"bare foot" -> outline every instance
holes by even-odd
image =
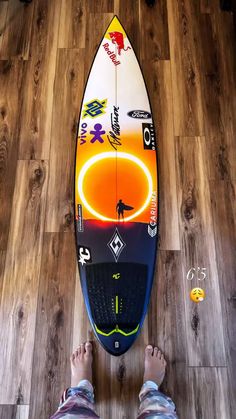
[[[84,343],[80,344],[78,348],[73,353],[70,358],[71,364],[71,369],[72,375],[71,382],[71,386],[77,386],[80,381],[84,379],[85,379],[89,380],[92,384],[92,362],[93,358],[92,353],[92,346],[91,342],[87,341],[84,345]]]
[[[163,355],[160,350],[156,347],[153,348],[150,344],[145,349],[145,353],[144,374],[144,382],[148,380],[154,381],[159,386],[160,386],[164,378],[165,374],[166,362]]]

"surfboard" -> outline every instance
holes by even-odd
[[[84,93],[78,126],[75,162],[75,231],[77,255],[81,285],[88,316],[95,335],[106,351],[116,356],[126,353],[140,333],[147,310],[153,281],[158,237],[158,192],[157,169],[157,148],[153,121],[149,98],[143,76],[133,48],[123,27],[115,15],[104,34],[91,67]]]

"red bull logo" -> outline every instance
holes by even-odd
[[[109,35],[112,41],[112,43],[116,45],[118,50],[118,55],[121,55],[121,52],[122,50],[127,51],[128,49],[132,49],[131,48],[129,45],[126,49],[124,46],[124,37],[122,33],[121,32],[113,31],[114,32],[109,32]]]
[[[115,53],[109,49],[109,43],[105,43],[104,45],[103,43],[103,46],[106,52],[111,60],[115,66],[119,65],[120,63],[120,61],[118,61]]]

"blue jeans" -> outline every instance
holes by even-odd
[[[70,419],[78,418],[85,419],[100,418],[100,416],[95,412],[94,393],[92,384],[87,380],[83,380],[79,382],[78,386],[66,389],[62,395],[58,409],[54,415],[49,419],[57,419],[61,418]],[[177,419],[177,416],[175,412],[175,406],[173,401],[158,390],[158,385],[152,381],[146,381],[142,387],[139,394],[140,406],[139,406],[137,419]]]

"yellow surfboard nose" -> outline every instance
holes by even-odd
[[[125,38],[127,37],[126,33],[117,16],[114,16],[114,17],[109,26],[105,35],[105,39],[106,38],[110,40],[111,40],[111,36],[110,33],[113,34],[114,34],[113,38],[113,40],[116,35],[116,33],[120,33],[124,36],[122,37]]]

